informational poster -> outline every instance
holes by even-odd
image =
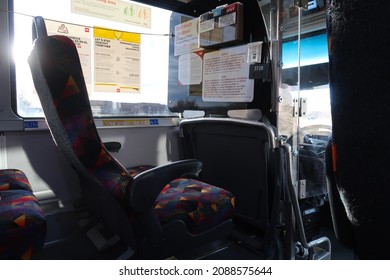
[[[132,2],[117,0],[71,0],[71,11],[74,13],[101,18],[104,19],[129,24],[135,26],[147,28],[151,28],[151,8],[141,5],[137,5]]]
[[[249,65],[247,62],[247,55],[248,49],[246,45],[228,48],[213,52],[207,53],[204,55],[204,59],[202,97],[203,101],[226,102],[250,102],[253,100],[254,80],[249,79]]]
[[[182,23],[175,26],[174,56],[182,54],[193,52],[199,50],[198,31],[198,25],[199,19],[195,18]]]
[[[179,85],[196,85],[202,83],[203,68],[202,70],[203,64],[203,57],[204,51],[198,51],[200,52],[191,53],[180,55],[178,65]]]
[[[56,21],[45,20],[46,27],[49,35],[63,35],[69,37],[76,45],[80,60],[86,85],[89,93],[91,89],[91,77],[92,73],[91,62],[91,42],[92,32],[91,28],[85,26],[75,25],[67,23],[63,23]]]
[[[95,92],[107,92],[140,93],[140,34],[118,31],[94,27],[94,87]]]

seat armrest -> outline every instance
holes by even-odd
[[[190,175],[198,175],[202,168],[202,163],[197,160],[189,159],[191,160],[183,160],[156,167],[143,172],[134,177],[134,180],[130,190],[126,194],[126,200],[133,209],[137,211],[144,211],[153,207],[156,199],[164,187],[169,183],[175,179]]]

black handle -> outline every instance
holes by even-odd
[[[121,143],[117,142],[105,142],[104,145],[109,152],[113,152],[118,153],[121,148]]]

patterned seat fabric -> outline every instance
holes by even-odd
[[[229,192],[225,190],[206,183],[191,179],[180,178],[173,181],[169,184],[165,186],[156,200],[155,207],[156,212],[159,219],[162,224],[166,223],[172,220],[179,219],[185,222],[190,232],[194,234],[203,232],[227,220],[233,215],[234,203],[234,196]]]
[[[32,190],[31,186],[26,176],[22,171],[15,169],[6,169],[4,170],[0,170],[0,191],[13,190],[23,190],[31,192]]]
[[[0,170],[0,259],[29,259],[35,256],[39,253],[43,246],[46,234],[46,220],[36,197],[32,193],[31,187],[24,173],[18,170],[10,169],[5,170]]]
[[[159,219],[162,224],[166,223],[170,221],[179,219],[185,222],[189,231],[194,234],[205,231],[227,220],[233,215],[234,207],[234,196],[229,192],[225,190],[197,180],[181,178],[173,181],[169,184],[165,186],[156,200],[155,207],[156,212]],[[140,173],[154,167],[150,165],[132,167],[128,169],[129,173],[134,177]]]
[[[166,223],[170,221],[179,219],[185,222],[189,231],[194,234],[205,231],[227,220],[233,215],[234,207],[234,196],[229,192],[225,190],[197,180],[181,178],[173,181],[169,184],[165,186],[156,200],[155,207],[156,212],[159,219],[162,224]],[[150,165],[140,166],[128,168],[129,173],[134,177],[140,173],[154,167]]]

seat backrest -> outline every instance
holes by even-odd
[[[388,104],[390,104],[388,69],[390,61],[390,54],[388,50],[388,38],[381,35],[389,31],[388,16],[378,16],[378,10],[390,10],[389,2],[373,2],[359,1],[358,5],[349,1],[327,1],[327,27],[329,47],[329,79],[332,121],[332,134],[336,157],[337,168],[336,179],[348,217],[352,224],[356,243],[356,253],[359,259],[389,259],[390,242],[387,242],[390,225],[389,212],[390,190],[390,178],[389,165],[390,151],[388,144],[390,136],[389,113]],[[369,59],[361,59],[361,54],[370,49]]]
[[[118,235],[128,242],[130,247],[136,247],[128,216],[124,210],[126,193],[132,185],[133,179],[129,173],[107,150],[101,140],[96,128],[78,53],[75,45],[71,39],[65,36],[46,36],[46,30],[43,18],[35,17],[34,22],[36,38],[30,55],[28,59],[30,66],[34,83],[52,136],[58,147],[77,171],[81,179],[81,190],[87,204],[101,216]]]
[[[50,130],[57,145],[79,173],[94,181],[107,189],[119,202],[123,201],[126,189],[132,183],[132,178],[125,168],[109,154],[100,138],[95,125],[77,49],[72,40],[64,36],[41,36],[36,39],[29,60],[35,86],[37,90]]]
[[[273,174],[271,150],[275,147],[273,130],[269,125],[259,122],[228,118],[201,118],[185,120],[180,123],[180,131],[183,142],[184,158],[195,158],[203,162],[204,166],[200,175],[201,179],[224,188],[235,194],[236,201],[235,216],[262,229],[266,229],[269,217],[270,199],[273,188],[269,189],[273,182]]]

